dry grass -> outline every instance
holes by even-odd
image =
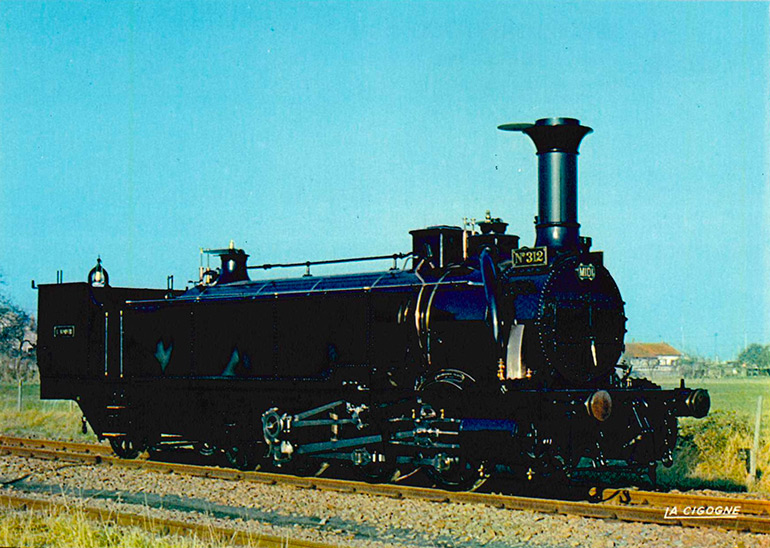
[[[82,414],[78,406],[72,401],[63,401],[41,400],[39,396],[40,388],[39,384],[25,384],[23,388],[22,411],[17,410],[17,385],[1,384],[0,389],[0,433],[13,436],[40,437],[55,439],[96,442],[96,436],[90,431],[84,435],[81,430],[81,420]]]
[[[659,478],[664,486],[683,488],[709,487],[717,489],[770,493],[770,378],[766,377],[733,378],[689,380],[687,385],[707,389],[711,397],[712,411],[705,419],[680,418],[680,436],[675,457],[675,465],[670,469],[659,467]],[[757,406],[757,399],[761,395],[763,399],[760,444],[757,479],[753,482],[748,482],[748,451],[752,447]],[[678,384],[678,380],[670,380],[661,383],[665,388],[672,388]]]
[[[74,547],[90,548],[101,547],[130,548],[199,548],[211,546],[228,546],[213,539],[203,539],[193,536],[188,537],[176,535],[151,533],[137,527],[128,527],[94,521],[88,518],[85,513],[73,507],[66,509],[53,509],[45,511],[16,510],[0,507],[0,546],[65,548]]]
[[[660,468],[659,478],[662,485],[674,488],[711,488],[730,491],[750,491],[770,493],[770,441],[761,438],[756,481],[748,483],[748,452],[753,443],[753,422],[748,415],[731,411],[722,411],[716,410],[704,419],[684,419],[680,421],[680,435],[676,453],[674,466],[670,469]]]

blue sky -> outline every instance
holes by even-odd
[[[533,244],[536,206],[536,159],[533,146],[524,136],[496,131],[498,124],[555,116],[574,116],[596,130],[583,141],[579,165],[581,234],[591,236],[617,280],[627,304],[629,341],[667,341],[701,355],[731,357],[748,341],[770,343],[770,191],[769,186],[770,10],[766,2],[201,2],[5,2],[0,5],[0,267],[5,284],[1,290],[32,311],[37,302],[29,280],[52,283],[61,268],[67,281],[82,280],[100,254],[114,285],[163,287],[169,273],[178,281],[196,277],[199,247],[223,247],[232,239],[251,254],[251,263],[307,260],[408,251],[408,230],[434,224],[460,224],[463,217],[482,217],[487,209],[506,220],[526,245]]]

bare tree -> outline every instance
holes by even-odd
[[[32,316],[4,295],[0,295],[0,374],[5,382],[14,381],[19,382],[33,378],[36,372],[34,350],[36,342],[36,325]]]

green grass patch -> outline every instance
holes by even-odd
[[[687,381],[687,386],[707,389],[711,398],[711,411],[719,411],[732,412],[755,417],[758,396],[763,395],[763,425],[770,427],[770,377],[749,377],[747,378],[698,379]],[[679,386],[679,380],[656,381],[664,388],[674,388]]]
[[[711,412],[705,419],[680,418],[680,433],[674,465],[671,469],[660,468],[659,473],[660,482],[665,486],[679,488],[700,488],[705,487],[724,490],[770,493],[770,378],[762,377],[743,378],[700,379],[688,381],[688,386],[708,389],[711,399]],[[757,476],[754,482],[748,482],[748,460],[753,441],[758,399],[759,395],[763,397],[759,449],[757,461]],[[664,388],[678,387],[678,381],[660,382]]]

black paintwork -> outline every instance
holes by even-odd
[[[461,463],[487,461],[518,469],[575,468],[584,456],[600,467],[613,460],[635,467],[669,459],[676,436],[676,416],[703,416],[708,410],[708,394],[684,388],[668,392],[647,381],[619,378],[615,368],[622,352],[626,318],[620,293],[599,252],[590,252],[590,239],[580,237],[572,200],[576,198],[574,159],[580,139],[591,130],[570,119],[549,119],[530,126],[515,126],[535,139],[541,161],[541,213],[536,250],[521,251],[518,236],[505,234],[505,222],[489,217],[480,224],[482,234],[450,225],[412,230],[411,268],[366,273],[250,281],[245,251],[231,248],[217,251],[223,263],[215,283],[208,283],[208,273],[197,287],[184,291],[118,288],[82,283],[40,285],[38,354],[42,397],[76,399],[97,435],[117,440],[119,452],[131,456],[136,448],[174,443],[197,443],[203,450],[224,449],[239,466],[261,443],[274,461],[285,464],[298,455],[320,459],[341,459],[369,470],[377,453],[388,456],[385,462],[429,467],[446,485],[462,484]],[[599,420],[586,402],[604,400],[612,399],[610,418]]]

